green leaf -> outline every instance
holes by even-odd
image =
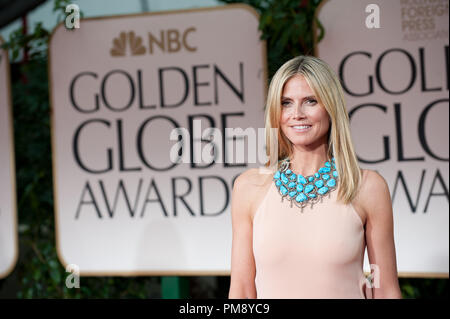
[[[51,269],[50,274],[50,276],[53,281],[56,285],[63,284],[61,280],[61,274],[59,270],[60,269]]]

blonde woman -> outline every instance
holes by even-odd
[[[285,63],[275,74],[270,84],[266,107],[265,122],[266,128],[277,128],[277,149],[271,149],[271,135],[266,133],[268,155],[277,152],[279,161],[272,174],[263,174],[261,169],[249,169],[239,176],[234,183],[232,197],[232,230],[233,228],[230,298],[401,298],[398,280],[393,232],[393,215],[390,194],[385,179],[374,170],[363,170],[359,168],[350,133],[349,120],[339,79],[330,67],[318,58],[310,56],[299,56]],[[366,244],[373,277],[371,282],[364,274],[363,261]]]

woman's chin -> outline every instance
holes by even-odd
[[[293,145],[296,146],[305,147],[311,144],[311,141],[308,139],[300,139],[296,138],[298,139],[292,139],[290,140]]]
[[[318,139],[306,138],[301,138],[295,137],[297,138],[290,139],[291,144],[296,147],[303,148],[314,148],[321,144]]]

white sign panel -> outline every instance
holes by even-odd
[[[264,43],[259,40],[258,17],[251,7],[240,5],[212,8],[81,20],[79,29],[69,30],[61,24],[53,32],[49,46],[51,87],[53,167],[54,177],[56,228],[58,255],[63,264],[76,264],[82,275],[214,274],[228,274],[230,270],[231,242],[230,201],[233,181],[242,172],[251,167],[259,167],[261,163],[231,156],[232,141],[225,128],[261,128],[263,133],[266,72]],[[171,159],[171,154],[178,154],[184,161],[175,164]],[[212,144],[217,149],[216,161],[209,156]],[[242,133],[235,142],[246,143]],[[264,143],[264,134],[258,134],[258,141]],[[183,132],[172,140],[170,133]],[[216,128],[213,135],[206,128]],[[209,142],[203,133],[212,136]],[[256,152],[256,146],[248,152]]]
[[[0,151],[0,161],[1,165],[0,170],[0,278],[6,277],[13,269],[16,263],[18,256],[17,225],[15,181],[14,147],[13,138],[13,127],[12,110],[10,92],[10,80],[8,54],[6,50],[0,50]],[[0,37],[0,45],[3,41]]]
[[[369,0],[331,0],[323,3],[319,9],[318,17],[325,29],[325,36],[317,46],[316,55],[329,63],[340,76],[345,92],[355,146],[361,167],[378,171],[386,180],[390,188],[394,215],[394,237],[396,246],[397,264],[400,276],[411,277],[448,277],[449,265],[449,43],[448,0],[430,2],[406,0],[382,0],[374,2]],[[370,271],[366,255],[365,270]]]

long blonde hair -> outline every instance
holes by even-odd
[[[274,75],[270,83],[265,110],[266,153],[269,158],[273,158],[273,152],[277,152],[277,159],[283,159],[292,155],[292,144],[280,129],[281,105],[281,98],[283,89],[286,82],[295,75],[302,75],[314,92],[320,103],[326,110],[331,120],[331,124],[328,134],[328,147],[327,154],[328,158],[335,158],[336,169],[338,173],[338,199],[345,204],[352,202],[356,195],[360,185],[362,177],[351,137],[348,113],[346,109],[344,96],[341,84],[335,72],[322,60],[313,56],[305,56],[301,55],[290,60],[283,64]],[[269,128],[278,128],[277,136],[272,135]],[[274,145],[278,145],[278,150],[272,149]],[[269,161],[266,166],[270,165]]]

